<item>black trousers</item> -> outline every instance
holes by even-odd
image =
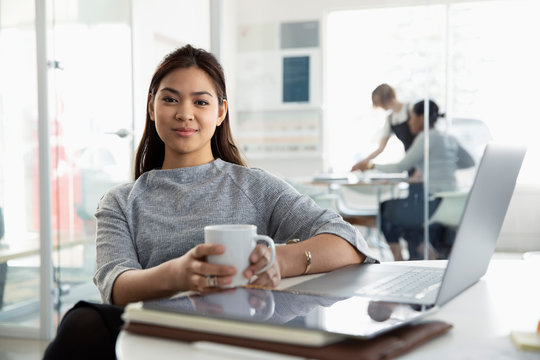
[[[424,196],[423,183],[410,184],[408,198],[387,200],[382,203],[380,208],[381,216],[381,229],[388,243],[398,243],[400,236],[407,240],[411,259],[419,259],[423,258],[423,254],[418,253],[417,248],[419,244],[423,241],[424,217]],[[430,239],[436,239],[441,236],[442,226],[438,224],[430,225]],[[432,215],[441,202],[440,197],[429,201],[429,216]]]
[[[97,359],[116,359],[115,348],[116,341],[123,323],[121,318],[124,308],[119,306],[104,304],[97,304],[83,301],[79,301],[76,305],[67,312],[64,316],[58,327],[56,337],[49,345],[45,351],[43,360],[56,359],[60,360],[67,359],[80,359],[84,360]]]

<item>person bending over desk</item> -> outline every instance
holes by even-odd
[[[391,112],[387,117],[384,125],[383,134],[378,148],[361,161],[352,166],[351,171],[359,170],[384,151],[389,140],[392,134],[395,134],[399,140],[403,143],[405,152],[409,149],[413,142],[415,135],[410,130],[408,123],[410,112],[410,104],[398,101],[396,97],[395,91],[390,85],[383,83],[375,88],[372,93],[372,101],[373,107],[382,109]],[[411,176],[414,169],[408,169]]]
[[[402,237],[407,240],[411,259],[417,259],[422,258],[423,223],[424,217],[424,195],[423,184],[417,179],[411,179],[408,198],[388,200],[381,204],[381,229],[393,253],[395,260],[403,260],[398,238]],[[459,143],[455,137],[441,132],[435,128],[436,121],[445,114],[439,114],[438,104],[429,99],[429,193],[433,194],[437,192],[457,190],[456,170],[474,166],[474,160],[470,155]],[[421,175],[424,171],[424,145],[425,141],[424,120],[424,101],[419,101],[411,109],[408,125],[412,133],[416,135],[413,143],[404,156],[399,162],[391,164],[376,164],[369,162],[360,166],[360,170],[376,169],[385,172],[401,172],[411,168],[416,168]],[[440,197],[429,201],[429,215],[431,216],[441,201]],[[441,227],[433,226],[430,230],[435,238],[440,235]],[[431,247],[432,256],[436,255]]]
[[[277,287],[281,278],[317,272],[326,272],[352,263],[377,262],[369,253],[367,244],[358,231],[333,211],[320,208],[308,197],[300,194],[284,181],[262,170],[247,167],[234,142],[230,128],[227,97],[223,71],[213,54],[187,45],[166,56],[155,72],[149,87],[145,130],[136,154],[135,181],[112,189],[100,200],[97,211],[97,269],[94,280],[106,305],[80,302],[64,316],[54,340],[45,352],[45,359],[100,359],[115,358],[114,348],[121,321],[122,306],[132,302],[167,297],[182,291],[193,290],[203,293],[215,291],[216,287],[230,284],[234,274],[240,270],[248,280],[271,259],[266,247],[259,244],[250,255],[251,265],[246,269],[207,263],[206,256],[221,254],[226,250],[221,246],[204,243],[204,226],[212,224],[254,224],[260,233],[272,237],[276,243],[285,243],[291,239],[302,239],[297,243],[277,247],[275,264],[255,279],[251,284],[267,287]]]

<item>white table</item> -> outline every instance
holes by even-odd
[[[411,180],[402,174],[394,173],[377,173],[370,174],[381,176],[372,178],[369,175],[360,177],[350,172],[347,177],[343,178],[333,179],[330,175],[326,180],[323,178],[314,178],[308,184],[315,185],[323,185],[328,186],[329,193],[336,195],[336,210],[344,219],[352,224],[370,226],[363,223],[357,223],[353,219],[370,217],[374,216],[376,221],[376,233],[373,243],[379,250],[381,262],[387,260],[383,249],[389,247],[381,236],[382,232],[381,225],[381,215],[379,209],[382,202],[382,190],[391,192],[391,198],[396,198],[396,188],[402,184],[412,184]],[[359,209],[355,210],[353,206],[349,206],[345,195],[342,190],[346,187],[353,189],[368,189],[375,190],[376,198],[376,206],[372,209]],[[354,215],[355,211],[363,215]]]
[[[492,260],[487,273],[479,282],[448,303],[437,313],[430,317],[450,322],[455,326],[450,332],[429,342],[400,357],[405,360],[414,359],[487,359],[491,360],[508,359],[540,359],[540,352],[521,351],[516,348],[509,337],[510,331],[535,331],[540,317],[540,262],[537,258],[529,260]],[[209,343],[201,343],[193,345],[181,342],[136,335],[122,331],[117,342],[117,355],[119,360],[136,360],[184,358],[191,359],[298,359],[295,357],[285,356]],[[307,277],[283,280],[282,287],[290,286],[295,282],[304,281]]]

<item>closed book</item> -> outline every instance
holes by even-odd
[[[401,355],[430,340],[450,330],[452,325],[441,321],[426,321],[416,324],[407,325],[370,339],[364,340],[345,338],[328,344],[315,346],[303,345],[257,339],[250,337],[234,336],[156,325],[133,322],[129,321],[124,326],[124,330],[136,334],[177,340],[190,343],[202,341],[218,343],[276,353],[303,357],[311,359],[332,360],[355,359],[362,360],[391,359]]]

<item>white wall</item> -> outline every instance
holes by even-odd
[[[319,20],[322,26],[324,5],[316,2],[303,0],[290,2],[281,1],[247,0],[227,0],[225,4],[224,29],[224,38],[222,46],[222,60],[228,81],[232,129],[235,133],[237,114],[236,97],[247,89],[238,90],[236,81],[238,77],[236,73],[237,63],[237,44],[238,30],[242,25],[255,24],[271,24],[278,28],[280,22],[287,21]],[[283,177],[293,177],[320,172],[324,166],[322,154],[316,155],[307,155],[296,157],[292,155],[288,157],[269,157],[265,158],[257,157],[248,158],[249,165],[263,168]],[[320,84],[322,80],[322,71],[318,71],[315,75],[316,79],[311,79],[312,83]],[[316,62],[320,65],[320,58]],[[323,30],[319,27],[321,35]]]
[[[147,91],[153,72],[164,56],[177,48],[189,43],[194,46],[210,50],[210,19],[209,0],[132,0],[133,65],[134,71],[134,132],[135,146],[137,146],[143,131],[145,122]]]
[[[501,250],[516,251],[523,251],[540,250],[540,187],[537,185],[527,185],[518,183],[508,209],[501,233],[499,238],[498,247]]]

